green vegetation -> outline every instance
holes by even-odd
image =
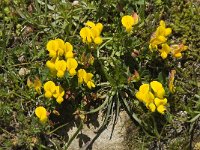
[[[79,134],[84,124],[94,123],[97,119],[98,113],[102,112],[105,118],[100,126],[99,132],[103,131],[110,122],[114,120],[113,131],[120,111],[126,111],[130,118],[127,128],[127,134],[124,142],[128,149],[168,149],[172,150],[183,149],[198,149],[200,140],[200,74],[200,54],[199,50],[200,36],[200,2],[196,0],[103,0],[84,0],[80,1],[54,0],[50,1],[46,0],[1,0],[0,5],[0,127],[0,149],[67,149],[76,136],[82,140],[82,147],[86,143]],[[69,137],[68,133],[72,127],[77,127],[75,134]],[[53,81],[53,84],[44,86],[47,81]],[[144,89],[139,88],[145,85]]]

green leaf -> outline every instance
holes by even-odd
[[[200,112],[199,114],[195,116],[195,117],[188,121],[189,122],[195,122],[200,116]]]

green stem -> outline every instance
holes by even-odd
[[[100,46],[97,50],[97,58],[101,57],[100,56],[100,51],[99,53],[100,49],[101,49],[114,38],[112,37],[110,38],[105,38],[108,39],[107,41]]]
[[[154,131],[155,134],[158,139],[160,139],[160,135],[157,129],[157,125],[155,119],[153,115],[151,115],[153,121]]]
[[[109,101],[111,96],[113,96],[115,93],[115,91],[112,91],[106,98],[102,105],[101,105],[95,109],[94,109],[89,112],[81,112],[84,114],[90,114],[95,113],[104,108]]]
[[[69,142],[65,144],[63,149],[66,150],[67,150],[72,142],[76,137],[81,129],[82,129],[83,125],[83,124],[81,121],[80,124],[77,130],[69,140]]]
[[[47,22],[47,9],[48,7],[47,0],[45,0],[45,22]]]
[[[67,123],[64,124],[51,131],[46,134],[49,135],[53,133],[63,127],[69,124]]]

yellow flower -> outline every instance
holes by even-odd
[[[139,90],[136,94],[136,98],[140,100],[140,101],[146,103],[144,104],[148,105],[153,102],[154,96],[150,91],[150,89],[149,84],[144,84],[140,86]]]
[[[121,20],[122,25],[125,27],[127,32],[130,32],[132,29],[133,24],[134,26],[134,18],[132,16],[128,15],[124,16],[123,16]]]
[[[165,105],[167,104],[167,99],[166,98],[162,99],[156,98],[155,97],[154,102],[157,108],[157,111],[162,114],[164,114],[166,109]]]
[[[93,38],[99,37],[101,33],[101,31],[103,27],[102,23],[101,25],[95,26],[91,28],[91,30],[93,34]],[[100,23],[99,22],[99,24],[100,24]]]
[[[37,76],[34,81],[34,88],[37,92],[39,95],[41,92],[41,90],[42,84],[39,78]]]
[[[55,39],[55,43],[56,41],[58,45],[58,49],[57,52],[58,50],[58,55],[61,56],[64,54],[65,46],[65,44],[63,40],[61,39]]]
[[[162,44],[162,49],[160,51],[162,59],[168,58],[167,57],[170,52],[171,51],[169,46],[167,45],[169,44],[164,43],[166,44]]]
[[[73,76],[76,74],[76,70],[75,69],[77,68],[78,64],[76,60],[77,59],[72,58],[68,58],[67,61],[67,68],[69,72],[70,75]]]
[[[65,45],[65,57],[66,59],[71,58],[75,57],[74,56],[73,51],[73,46],[68,42],[66,42]]]
[[[95,87],[95,85],[92,79],[93,75],[92,73],[86,73],[85,78],[84,76],[84,81],[87,85],[90,90],[92,87]]]
[[[49,52],[49,56],[52,57],[57,57],[57,51],[59,47],[58,41],[57,43],[55,40],[50,40],[47,44],[46,48]]]
[[[84,43],[91,43],[92,41],[93,35],[91,29],[87,27],[85,27],[81,29],[80,34],[81,37]]]
[[[66,61],[62,60],[58,60],[57,62],[56,60],[55,67],[55,68],[57,72],[57,77],[62,78],[64,76],[66,69],[67,65]]]
[[[45,123],[47,121],[48,117],[47,116],[47,112],[45,108],[41,106],[40,106],[36,108],[35,111],[36,116],[39,118],[42,123]]]
[[[177,58],[181,58],[182,56],[181,52],[182,52],[188,49],[188,46],[185,46],[184,44],[181,44],[177,45],[172,45],[171,48],[171,52],[173,56]]]
[[[151,38],[150,41],[149,49],[152,51],[153,49],[157,49],[157,45],[164,43],[167,41],[167,38],[163,36],[155,36],[155,33],[154,33]]]
[[[135,13],[134,12],[132,16],[128,15],[123,16],[121,20],[122,25],[125,27],[127,32],[131,32],[132,28],[132,26],[138,23],[138,19],[139,19],[138,15]]]
[[[149,84],[144,84],[140,86],[139,90],[136,94],[136,98],[143,102],[145,98],[145,96],[149,91]]]
[[[173,93],[175,92],[174,81],[175,76],[176,72],[175,70],[171,70],[171,72],[169,76],[169,80],[168,84],[169,90],[172,94]]]
[[[57,57],[53,58],[52,59],[47,61],[46,64],[46,66],[50,69],[51,73],[56,74],[55,63],[60,59]]]
[[[55,91],[56,92],[52,95],[56,98],[56,100],[60,105],[62,103],[64,99],[63,98],[65,92],[63,88],[60,86],[56,86]]]
[[[155,36],[164,36],[165,37],[170,35],[172,31],[171,28],[166,28],[166,25],[164,21],[162,19],[160,22],[160,25],[157,29],[155,34],[157,35]]]
[[[49,81],[44,84],[45,97],[47,98],[51,98],[53,95],[56,89],[55,83],[53,81]]]
[[[81,84],[82,84],[87,73],[86,72],[84,69],[79,69],[77,74],[78,78],[78,83]]]
[[[64,54],[65,50],[65,44],[63,40],[61,39],[57,39],[53,40],[50,40],[47,44],[46,48],[49,52],[49,56],[54,58],[60,56],[62,56]]]
[[[152,81],[150,84],[152,89],[153,89],[155,96],[159,98],[163,98],[165,94],[165,91],[161,83],[157,81]]]

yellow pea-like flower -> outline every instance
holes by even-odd
[[[66,59],[71,58],[75,57],[74,56],[73,50],[73,46],[68,42],[66,42],[65,45],[65,57]]]
[[[64,89],[60,86],[56,86],[55,91],[56,92],[52,95],[56,98],[56,100],[60,105],[62,103],[64,99],[63,98],[63,97],[65,93]]]
[[[67,68],[71,76],[74,76],[76,74],[76,70],[75,70],[78,66],[78,64],[76,60],[77,59],[72,58],[68,58],[67,61],[66,65],[67,63]]]
[[[55,83],[53,81],[49,81],[44,84],[45,97],[47,98],[51,98],[53,95],[56,89]]]
[[[78,83],[81,84],[82,84],[86,75],[86,71],[83,69],[79,69],[77,74],[78,78]]]
[[[45,123],[48,119],[47,114],[47,112],[45,108],[41,106],[40,106],[36,108],[35,111],[36,116],[38,117],[41,122],[41,123]]]
[[[57,77],[62,78],[64,76],[66,69],[67,65],[66,61],[62,60],[58,60],[55,64],[55,68],[57,72]]]
[[[152,81],[150,84],[152,89],[153,89],[155,96],[162,99],[164,97],[165,93],[165,91],[161,83],[157,81]]]
[[[81,36],[84,43],[91,43],[92,41],[93,35],[91,29],[87,27],[83,27],[85,28],[82,28],[80,32],[80,36]]]
[[[171,51],[171,50],[168,44],[164,43],[166,44],[162,44],[162,48],[163,49],[159,50],[161,54],[160,54],[162,58],[162,59],[166,59],[168,55]]]
[[[50,40],[47,44],[46,48],[49,52],[49,56],[52,57],[57,57],[57,53],[59,46],[58,42],[57,42],[54,40]]]
[[[53,58],[52,59],[47,61],[46,64],[46,65],[50,70],[52,73],[56,72],[55,65],[55,63],[60,59],[57,57]]]
[[[66,49],[66,45],[63,40],[58,38],[59,39],[51,40],[47,43],[46,49],[49,51],[49,56],[53,58],[57,57],[62,56],[65,54]]]
[[[136,94],[136,98],[142,102],[143,102],[148,105],[149,104],[153,102],[154,96],[150,91],[150,87],[149,84],[144,84],[140,86],[139,90]]]
[[[89,89],[96,87],[95,86],[94,81],[93,83],[92,77],[95,76],[91,73],[86,73],[85,78],[84,76],[84,81],[87,85]]]
[[[61,39],[55,39],[55,43],[56,41],[58,45],[58,53],[57,51],[58,55],[59,56],[63,56],[65,48],[65,44],[63,40]]]
[[[132,16],[128,15],[124,16],[123,16],[121,20],[122,25],[125,27],[127,32],[130,32],[132,29],[133,24],[134,26],[134,18]]]
[[[144,101],[145,97],[145,96],[149,91],[149,84],[142,84],[139,89],[139,90],[136,94],[136,98],[142,102]]]
[[[99,23],[97,23],[96,25],[96,29],[97,27],[100,33],[101,33],[103,29],[103,24]],[[99,35],[100,35],[100,34],[99,33]]]
[[[182,53],[180,53],[188,49],[188,46],[183,45],[185,44],[180,44],[178,45],[171,45],[171,50],[172,56],[174,56],[176,58],[181,58],[182,57]]]

